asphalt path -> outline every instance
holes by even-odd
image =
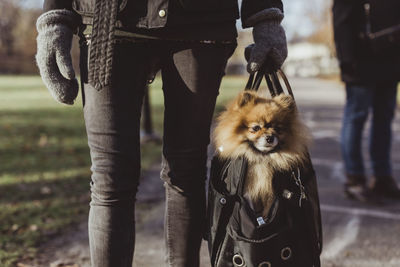
[[[314,144],[310,147],[310,152],[317,175],[323,222],[324,248],[322,255],[323,266],[379,267],[400,266],[400,202],[385,200],[383,205],[369,205],[359,203],[346,199],[343,193],[344,171],[340,153],[339,139],[345,96],[343,85],[338,82],[330,82],[319,80],[296,80],[292,81],[296,99],[301,113],[314,138]],[[400,174],[400,121],[397,117],[393,126],[393,145],[392,152],[394,175],[399,182]],[[363,143],[364,159],[366,163],[367,173],[371,176],[371,171],[369,167],[368,144],[368,123],[364,132]]]

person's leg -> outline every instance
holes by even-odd
[[[370,156],[372,163],[372,169],[375,176],[390,176],[392,173],[390,156],[391,148],[391,142],[392,132],[391,127],[395,112],[397,91],[397,82],[391,82],[393,83],[379,85],[375,88],[373,100],[373,113],[370,135],[370,141],[369,146]]]
[[[163,86],[165,101],[164,137],[162,178],[165,182],[166,192],[166,203],[165,230],[167,251],[166,260],[168,266],[181,267],[194,267],[199,266],[199,250],[205,226],[205,190],[207,151],[207,147],[209,143],[210,125],[221,80],[227,60],[233,51],[234,45],[207,45],[193,44],[184,46],[178,43],[172,44],[170,42],[171,47],[163,59],[162,66]]]
[[[372,104],[373,88],[365,86],[346,84],[346,103],[344,113],[341,140],[342,156],[344,161],[346,176],[346,181],[344,185],[344,193],[350,198],[364,202],[377,202],[378,200],[370,191],[366,185],[366,180],[362,154],[362,135],[365,122],[368,117],[369,110]]]
[[[392,176],[391,159],[391,143],[392,131],[391,127],[395,112],[397,92],[397,82],[390,82],[392,83],[381,84],[376,87],[373,102],[373,116],[370,135],[370,155],[374,177],[372,178],[371,189],[377,194],[388,197],[400,198],[400,190],[395,180]]]
[[[346,102],[344,112],[341,136],[341,146],[345,169],[347,175],[360,176],[364,176],[364,167],[362,153],[362,134],[365,122],[368,117],[369,110],[371,106],[373,94],[373,89],[365,86],[357,85],[352,85],[346,84]]]
[[[92,162],[91,193],[91,199],[89,217],[89,236],[91,263],[93,267],[127,267],[132,265],[132,261],[134,246],[134,205],[140,171],[140,156],[139,133],[141,107],[146,78],[145,68],[148,55],[146,46],[142,44],[117,44],[115,48],[115,56],[113,70],[113,77],[111,85],[98,91],[87,83],[87,46],[82,47],[81,54],[81,70],[85,121]]]

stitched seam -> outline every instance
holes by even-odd
[[[170,237],[170,230],[171,232],[170,223],[169,209],[168,198],[167,201],[166,210],[166,214],[167,220],[166,218],[167,224],[167,244],[168,246],[167,251],[168,265],[173,266],[172,247],[172,243]],[[168,191],[168,185],[166,185],[166,190]],[[167,199],[168,197],[168,192],[167,193]]]

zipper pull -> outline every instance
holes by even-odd
[[[295,181],[297,186],[299,187],[300,191],[299,203],[299,207],[301,207],[302,203],[302,199],[305,199],[306,197],[304,186],[302,184],[300,177],[300,171],[298,167],[297,170],[297,178],[293,170],[292,174],[292,178],[293,177]]]
[[[371,34],[372,32],[371,26],[370,13],[370,3],[366,3],[364,4],[364,8],[366,19],[366,34],[367,36]]]

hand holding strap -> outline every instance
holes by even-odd
[[[260,70],[263,65],[270,71],[276,70],[281,67],[287,56],[287,44],[285,31],[281,25],[281,22],[284,16],[282,11],[278,8],[267,8],[253,15],[244,22],[245,26],[253,26],[253,35],[254,43],[253,48],[247,60],[248,60],[247,71],[250,73],[254,73]]]

